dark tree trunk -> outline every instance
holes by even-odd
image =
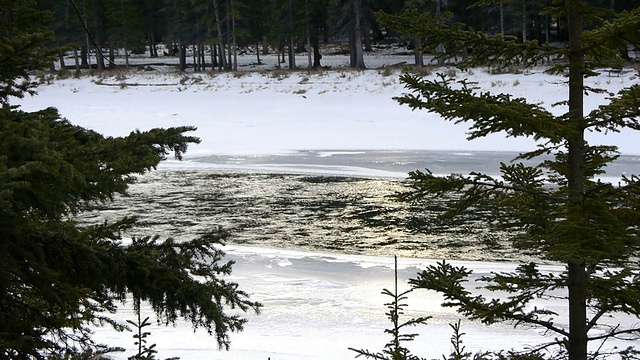
[[[115,50],[113,45],[111,43],[109,46],[109,67],[110,69],[115,67]]]
[[[569,197],[568,201],[569,209],[567,220],[579,223],[582,218],[582,211],[584,196],[584,179],[585,175],[584,160],[585,153],[584,140],[585,123],[583,111],[584,71],[584,57],[582,37],[583,23],[582,5],[580,0],[568,0],[566,4],[569,38],[569,121],[574,135],[568,139],[568,183]],[[584,259],[577,258],[568,261],[568,273],[567,278],[569,305],[569,335],[567,347],[569,360],[587,360],[587,313],[586,309],[587,291],[587,277]],[[578,233],[575,235],[579,241],[582,234]]]
[[[202,71],[206,71],[206,62],[205,49],[205,45],[201,43],[199,46],[200,50],[199,51],[200,59]]]
[[[285,46],[286,45],[282,44],[279,46],[278,57],[278,61],[277,68],[281,69],[281,64],[285,62]],[[282,56],[281,60],[280,57],[280,56]]]
[[[424,66],[424,58],[423,53],[421,47],[422,47],[421,40],[417,38],[416,40],[415,38],[415,49],[414,53],[415,59],[415,66],[422,67]]]
[[[502,3],[501,2],[499,6],[500,12],[500,33],[503,38],[504,38],[505,34],[505,27],[504,8],[504,4]]]
[[[436,0],[436,16],[439,17],[443,14],[442,13],[441,0]],[[445,51],[444,45],[441,42],[440,44],[438,44],[436,49],[437,55],[442,55]],[[440,66],[444,65],[444,60],[439,56],[438,59],[438,65]]]
[[[318,28],[316,27],[315,27],[311,34],[311,43],[313,50],[313,68],[320,68],[321,66],[321,60],[322,56],[320,52],[320,45]]]
[[[60,68],[60,72],[62,73],[66,73],[66,67],[64,57],[64,52],[60,52],[58,53]]]
[[[365,67],[363,55],[362,38],[362,28],[361,24],[362,20],[362,9],[361,0],[353,0],[353,14],[354,18],[353,35],[353,44],[351,48],[352,52],[352,61],[351,65],[355,68],[364,69]]]
[[[186,63],[186,46],[182,45],[179,45],[179,70],[182,71],[186,71],[187,66]]]
[[[74,53],[74,58],[75,68],[76,72],[80,72],[80,60],[79,58],[77,49],[74,48],[73,55]]]
[[[87,47],[83,46],[82,45],[80,54],[81,60],[81,65],[84,66],[88,66],[88,59],[89,53],[88,55]]]
[[[218,44],[220,52],[219,57],[220,55],[220,62],[219,64],[220,70],[225,69],[227,66],[225,54],[223,36],[222,29],[222,25],[220,20],[219,11],[219,5],[218,0],[213,0],[216,25]]]
[[[369,52],[373,51],[372,47],[372,43],[370,33],[370,25],[368,21],[363,22],[363,32],[364,46],[364,50]]]
[[[522,36],[523,42],[526,42],[527,40],[527,22],[526,5],[526,1],[524,0],[522,0]]]
[[[295,51],[294,47],[293,40],[291,37],[289,40],[289,45],[287,46],[288,64],[289,69],[292,70],[296,68],[295,55]]]
[[[260,57],[260,52],[259,48],[260,44],[256,43],[256,57],[257,63],[258,65],[262,64]]]
[[[570,332],[567,347],[569,360],[587,360],[588,356],[587,343],[588,345],[587,330],[586,292],[587,280],[586,270],[584,262],[580,263],[569,262],[567,276],[569,303],[569,328]]]
[[[200,65],[201,65],[199,61],[200,59],[198,52],[198,48],[197,44],[194,44],[193,46],[192,57],[192,62],[194,67],[194,71],[197,72],[201,70]]]
[[[158,55],[156,43],[155,36],[152,30],[148,32],[149,45],[149,49],[150,57],[154,58],[159,56]]]
[[[105,69],[104,56],[99,46],[96,46],[96,57],[97,67],[98,71],[102,71]]]
[[[225,69],[228,70],[232,70],[232,65],[233,61],[232,57],[233,55],[233,51],[231,42],[232,30],[232,24],[229,20],[231,17],[231,10],[229,5],[225,6],[226,11],[226,15],[227,21],[226,20],[227,29],[225,38],[227,46],[228,46],[227,50],[227,54],[228,58],[227,60]]]
[[[269,47],[268,40],[266,36],[263,36],[262,41],[262,54],[264,55],[268,55],[269,53]]]
[[[306,32],[306,49],[308,57],[308,68],[313,68],[313,60],[312,55],[313,49],[311,45],[310,23],[309,14],[308,0],[305,0],[305,13],[307,18],[306,29],[305,34]]]
[[[238,61],[237,56],[238,58],[237,43],[236,25],[235,19],[234,2],[235,1],[231,0],[231,26],[230,30],[231,38],[230,44],[232,47],[231,51],[233,54],[232,70],[237,72],[238,68]]]
[[[292,4],[291,0],[289,0],[289,10],[288,14],[289,18],[289,36],[288,51],[289,65],[289,69],[292,70],[296,68],[295,57],[294,41],[293,26],[293,11]]]
[[[103,31],[102,16],[103,16],[100,2],[97,0],[93,0],[93,5],[94,13],[93,18],[94,32],[95,30],[94,36],[95,42],[94,46],[96,51],[96,59],[97,67],[98,71],[102,71],[105,69],[104,58],[104,54],[102,53],[103,37]]]
[[[352,29],[349,33],[349,45],[350,63],[350,67],[355,68],[357,63],[357,58],[355,44],[355,37],[354,32]]]
[[[218,57],[217,46],[215,45],[210,45],[211,58],[212,64],[212,70],[219,66],[218,61]]]

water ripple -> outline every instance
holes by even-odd
[[[177,240],[191,239],[208,230],[219,226],[230,232],[229,243],[263,247],[310,251],[325,251],[369,255],[387,255],[439,259],[510,261],[527,260],[525,255],[517,253],[501,242],[499,234],[491,234],[481,223],[464,225],[459,228],[443,228],[425,233],[409,226],[417,221],[428,222],[430,218],[427,209],[417,209],[395,200],[392,195],[403,189],[404,180],[332,176],[257,173],[199,170],[160,170],[141,176],[136,184],[130,187],[129,196],[117,198],[114,202],[97,206],[79,215],[77,220],[86,224],[115,220],[125,215],[138,216],[140,223],[125,236],[135,237],[158,234],[162,237],[171,237]]]

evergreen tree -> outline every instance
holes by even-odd
[[[585,86],[584,78],[597,74],[598,69],[621,62],[619,49],[640,45],[640,8],[618,14],[606,22],[600,8],[594,8],[579,0],[556,1],[545,12],[562,19],[569,37],[568,47],[561,49],[540,46],[537,41],[520,42],[510,37],[490,38],[465,26],[426,14],[406,13],[400,16],[380,15],[385,24],[411,36],[423,37],[425,46],[432,50],[444,43],[448,52],[439,55],[447,60],[457,60],[456,66],[462,69],[478,66],[530,66],[551,58],[565,59],[549,70],[567,76],[568,98],[555,105],[567,107],[565,114],[557,115],[537,104],[527,103],[525,99],[479,91],[467,80],[457,81],[444,75],[431,79],[405,73],[401,79],[410,93],[396,99],[402,104],[440,114],[446,120],[470,124],[469,140],[502,132],[511,137],[531,137],[540,143],[538,150],[519,155],[512,164],[502,164],[499,179],[477,173],[437,177],[427,170],[410,173],[411,189],[403,195],[405,199],[427,201],[429,197],[450,195],[454,199],[442,218],[451,218],[467,212],[484,217],[487,225],[508,231],[516,247],[566,265],[562,275],[543,274],[535,263],[522,265],[513,273],[495,274],[482,280],[489,282],[488,289],[508,293],[506,298],[489,299],[474,294],[462,285],[471,273],[466,269],[443,262],[420,273],[412,282],[415,287],[431,289],[444,293],[445,305],[455,307],[464,315],[489,324],[504,321],[538,326],[556,335],[556,339],[536,349],[541,350],[556,345],[563,349],[570,360],[585,360],[591,356],[607,356],[601,353],[588,354],[588,342],[602,342],[614,337],[638,339],[640,327],[625,328],[600,324],[611,313],[640,318],[640,279],[638,257],[640,241],[640,178],[635,175],[624,177],[618,186],[596,180],[619,155],[615,146],[589,144],[584,138],[587,131],[608,132],[640,130],[640,85],[633,85],[610,96],[608,103],[586,114],[582,108],[585,94],[606,91]],[[569,319],[566,325],[554,311],[533,306],[532,300],[549,296],[556,289],[566,289]],[[541,160],[537,166],[524,165],[520,160],[536,160],[542,155],[551,155],[551,160]],[[461,60],[457,57],[467,48],[473,48],[473,54]]]
[[[383,352],[375,353],[369,350],[352,348],[348,348],[357,353],[357,357],[363,356],[368,359],[385,360],[424,360],[410,353],[410,351],[404,344],[415,340],[418,334],[405,332],[405,328],[426,324],[431,317],[421,317],[404,320],[405,310],[409,305],[405,302],[408,298],[407,295],[414,290],[411,289],[400,292],[398,286],[398,272],[397,257],[394,257],[394,290],[384,289],[382,294],[391,298],[390,302],[385,304],[387,311],[385,314],[393,326],[389,329],[385,329],[385,333],[391,335],[391,339],[384,347]]]
[[[119,49],[124,49],[125,63],[128,68],[128,54],[130,49],[143,47],[145,45],[144,38],[145,33],[142,21],[145,18],[136,12],[140,9],[135,2],[131,0],[111,0],[107,1],[103,1],[105,16],[105,32],[109,47],[109,57],[110,55],[109,66],[111,67],[115,66],[115,52]]]
[[[308,12],[310,19],[310,25],[311,45],[313,49],[313,68],[320,68],[322,55],[321,53],[320,46],[321,41],[327,42],[327,35],[329,31],[328,22],[328,0],[312,0],[308,2],[309,6],[309,10]]]
[[[129,243],[123,242],[122,234],[136,222],[130,218],[94,226],[82,226],[74,220],[74,215],[89,205],[112,200],[114,196],[124,194],[137,175],[151,170],[171,152],[179,159],[190,144],[200,140],[184,134],[196,129],[189,127],[136,131],[125,137],[111,138],[69,123],[52,108],[30,113],[9,105],[10,96],[21,96],[33,90],[34,84],[28,81],[28,71],[37,69],[49,60],[42,51],[44,43],[51,35],[42,24],[44,15],[33,9],[34,2],[27,0],[2,1],[2,45],[0,51],[2,85],[0,98],[0,251],[0,358],[25,359],[65,358],[92,348],[89,326],[109,324],[120,330],[122,326],[108,318],[118,303],[132,297],[149,303],[161,322],[172,325],[179,317],[190,321],[194,328],[202,328],[214,336],[220,348],[229,348],[229,332],[242,330],[246,321],[235,309],[242,311],[259,310],[260,304],[250,301],[247,294],[238,289],[238,285],[223,279],[232,271],[232,262],[222,262],[223,254],[218,245],[224,242],[225,232],[215,229],[194,240],[180,243],[155,236],[134,239]]]
[[[349,40],[350,58],[350,67],[355,68],[364,69],[365,67],[363,52],[363,38],[370,35],[364,31],[366,21],[365,14],[368,8],[368,0],[332,0],[331,4],[334,8],[333,19],[334,27],[339,34],[347,36]]]
[[[3,35],[0,39],[0,86],[0,105],[7,105],[10,96],[22,97],[26,93],[31,93],[33,88],[36,84],[32,81],[29,75],[31,71],[38,70],[48,66],[53,59],[50,55],[54,54],[45,46],[54,39],[53,33],[46,26],[50,18],[50,13],[39,11],[34,7],[35,3],[31,1],[0,0],[0,31]]]

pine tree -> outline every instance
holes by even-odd
[[[388,310],[385,314],[393,326],[384,332],[392,336],[382,351],[377,353],[364,349],[348,348],[357,354],[356,357],[363,357],[368,359],[383,360],[425,360],[412,354],[405,344],[416,339],[418,334],[405,332],[405,328],[421,325],[425,325],[431,316],[421,317],[404,320],[405,310],[409,305],[404,301],[408,300],[408,295],[415,289],[410,289],[400,292],[398,286],[398,270],[397,257],[394,257],[394,290],[384,289],[382,294],[391,298],[390,302],[385,304]]]
[[[46,45],[53,40],[53,33],[45,26],[50,19],[50,14],[35,10],[33,1],[26,1],[0,0],[0,32],[2,36],[0,40],[0,85],[0,105],[6,105],[10,96],[22,97],[26,93],[30,93],[35,85],[29,76],[29,72],[47,67],[53,59],[51,50],[47,50]]]
[[[600,320],[613,313],[640,318],[640,275],[637,255],[640,244],[640,179],[637,175],[624,177],[618,186],[596,180],[619,155],[615,146],[589,144],[584,138],[587,131],[610,132],[640,130],[640,85],[633,85],[610,96],[608,103],[585,115],[582,101],[586,94],[605,90],[585,87],[584,78],[597,74],[598,69],[620,63],[620,49],[640,45],[640,8],[611,15],[609,22],[604,19],[605,12],[579,0],[554,1],[554,7],[543,10],[567,26],[569,40],[567,48],[556,49],[531,40],[520,44],[515,38],[499,36],[492,38],[458,23],[426,14],[406,13],[400,16],[380,15],[385,24],[409,36],[423,37],[426,48],[434,52],[438,45],[445,44],[447,52],[439,56],[462,69],[478,66],[506,67],[511,66],[533,66],[551,58],[561,60],[549,70],[567,76],[568,98],[558,104],[567,106],[565,114],[557,115],[537,104],[527,103],[525,99],[479,91],[469,80],[456,81],[444,75],[432,80],[407,73],[400,78],[410,92],[396,99],[411,108],[438,113],[446,120],[470,124],[469,136],[471,140],[502,132],[511,137],[531,137],[540,143],[538,150],[522,154],[511,164],[502,164],[499,179],[478,173],[437,177],[428,171],[415,171],[410,174],[411,187],[403,197],[408,200],[424,200],[434,196],[457,196],[443,215],[445,219],[469,212],[484,216],[488,225],[508,231],[515,246],[537,254],[540,258],[560,262],[566,266],[562,275],[543,274],[535,263],[523,264],[513,273],[495,274],[484,279],[488,289],[508,293],[507,299],[490,299],[476,295],[463,286],[471,271],[443,262],[427,269],[410,282],[415,286],[442,292],[446,300],[445,305],[455,307],[466,316],[489,324],[505,321],[538,326],[556,335],[556,339],[534,350],[542,350],[558,345],[570,360],[585,360],[590,356],[607,356],[600,353],[588,354],[588,342],[601,342],[614,337],[638,338],[640,328],[607,327]],[[549,296],[556,289],[566,289],[569,319],[564,326],[555,312],[531,305],[532,300]],[[537,166],[524,165],[520,160],[536,160],[542,155],[550,155],[552,160],[541,160]],[[468,58],[459,57],[468,47],[474,50]]]
[[[364,15],[368,1],[364,0],[332,0],[331,5],[335,7],[333,17],[336,31],[342,34],[346,34],[349,38],[350,60],[350,67],[361,69],[365,68],[363,48],[363,36],[370,36],[363,31],[365,19]]]
[[[221,348],[229,348],[229,333],[242,330],[246,320],[240,312],[259,311],[260,304],[251,300],[235,283],[223,279],[231,272],[233,263],[223,260],[224,253],[218,248],[227,235],[216,228],[192,241],[178,242],[153,236],[132,239],[130,243],[123,243],[122,234],[135,223],[135,219],[127,218],[95,226],[80,226],[73,217],[89,205],[112,200],[117,195],[126,194],[127,188],[137,176],[155,168],[159,162],[171,153],[180,159],[189,144],[200,140],[185,134],[196,129],[189,127],[136,131],[125,137],[112,138],[69,123],[53,107],[30,113],[9,105],[11,96],[21,96],[34,89],[26,73],[48,62],[42,44],[51,37],[42,23],[44,16],[33,8],[34,2],[26,0],[2,1],[2,45],[0,51],[2,85],[0,96],[0,220],[0,358],[25,359],[65,358],[90,351],[94,344],[88,327],[107,324],[122,330],[122,325],[111,320],[108,315],[115,311],[117,303],[132,297],[149,303],[161,322],[172,325],[180,317],[209,332]]]

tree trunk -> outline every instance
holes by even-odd
[[[218,66],[217,59],[217,49],[215,45],[214,44],[210,44],[210,55],[212,67],[212,71]]]
[[[527,26],[526,21],[527,23],[526,4],[526,0],[522,0],[522,33],[523,43],[527,41]]]
[[[440,17],[442,15],[441,0],[436,0],[436,17]],[[436,50],[437,54],[440,55],[444,53],[445,51],[444,44],[441,43],[437,45]],[[438,56],[438,65],[440,66],[444,65],[444,62],[442,58]]]
[[[81,63],[82,66],[87,66],[90,70],[89,61],[89,56],[88,47],[82,45],[80,53]]]
[[[350,62],[350,67],[355,68],[356,66],[357,61],[355,43],[355,38],[353,29],[351,29],[348,35],[349,35],[349,42]]]
[[[421,48],[422,46],[421,40],[417,37],[415,40],[415,49],[414,53],[415,59],[415,66],[422,67],[424,66],[424,58],[423,53]]]
[[[550,41],[550,32],[549,19],[549,15],[545,15],[544,18],[544,26],[545,38],[545,42],[548,44]]]
[[[186,69],[186,46],[182,45],[179,45],[178,52],[179,50],[179,70],[181,71],[185,71]]]
[[[124,7],[124,1],[121,1],[122,11],[123,33],[123,45],[125,60],[125,68],[128,69],[129,67],[128,49],[127,36],[127,25]]]
[[[148,33],[149,45],[149,49],[150,57],[154,58],[157,57],[158,57],[158,55],[155,38],[153,31],[149,31]]]
[[[319,34],[317,28],[318,27],[314,27],[314,31],[312,33],[311,40],[313,51],[313,68],[320,68],[321,66],[321,60],[322,56],[320,52],[319,38]]]
[[[111,69],[115,68],[115,50],[113,45],[111,44],[109,44],[109,68]]]
[[[235,26],[235,19],[234,2],[235,1],[231,0],[231,27],[232,41],[233,63],[233,71],[238,71],[237,56],[238,56],[237,51],[237,42]]]
[[[172,38],[168,35],[165,38],[165,42],[167,50],[167,55],[172,57],[175,56],[176,56],[176,48]]]
[[[567,346],[569,360],[587,360],[588,356],[587,343],[588,343],[587,334],[586,288],[587,284],[587,276],[585,267],[585,263],[579,263],[569,262],[568,267],[567,279],[569,302],[569,336]]]
[[[292,2],[293,1],[289,0],[288,4],[289,6],[289,14],[288,12],[289,20],[289,36],[288,51],[289,65],[289,69],[292,70],[296,68],[295,57],[294,41],[293,26],[293,13]]]
[[[218,61],[218,69],[221,71],[225,69],[226,67],[226,59],[225,54],[224,47],[222,43],[218,44],[217,45],[217,56],[219,60]]]
[[[216,23],[216,27],[218,40],[218,44],[220,52],[220,70],[227,67],[224,46],[223,36],[219,13],[219,5],[218,0],[213,0],[214,8]]]
[[[75,69],[79,74],[80,70],[80,60],[78,54],[78,52],[76,48],[74,48],[73,52],[74,56]]]
[[[568,139],[568,183],[569,197],[568,201],[569,209],[567,220],[579,223],[582,218],[582,211],[584,196],[584,178],[585,174],[584,161],[585,152],[584,141],[584,134],[585,128],[583,111],[584,71],[584,56],[582,39],[583,23],[582,5],[580,0],[567,0],[566,4],[569,38],[569,122],[574,131],[573,135]],[[568,261],[568,276],[567,280],[569,303],[569,336],[567,346],[569,360],[587,360],[587,326],[586,295],[587,278],[584,259],[579,258]],[[579,238],[582,234],[578,233],[574,235]]]
[[[285,62],[285,47],[284,43],[282,43],[279,48],[278,57],[278,64],[277,66],[280,70],[281,66],[280,64],[281,64]],[[282,59],[280,59],[280,56],[282,56]]]
[[[64,52],[60,52],[58,53],[60,68],[60,72],[62,73],[66,73],[66,67],[64,57]]]
[[[97,46],[95,47],[96,51],[96,58],[97,68],[99,72],[103,71],[105,68],[104,59],[104,55],[101,50],[99,46]]]
[[[308,67],[309,69],[313,68],[313,63],[312,54],[313,50],[311,44],[310,23],[310,18],[308,8],[308,0],[305,0],[305,13],[307,18],[306,29],[306,49],[308,57]]]
[[[94,45],[96,52],[96,59],[97,67],[98,71],[102,71],[105,69],[104,58],[104,54],[102,53],[103,37],[102,11],[100,4],[98,0],[93,0],[92,2],[94,10],[93,20],[94,30],[95,31],[94,36],[95,41]]]
[[[354,20],[353,43],[352,50],[353,52],[352,67],[360,69],[366,68],[364,63],[362,41],[362,25],[361,27],[362,9],[361,0],[353,0],[353,12]]]
[[[500,32],[502,37],[504,38],[505,34],[505,30],[504,13],[504,4],[502,3],[500,3]]]
[[[227,18],[226,25],[227,29],[225,38],[227,46],[228,46],[227,50],[227,54],[228,58],[226,62],[226,66],[225,69],[227,70],[231,70],[232,68],[232,60],[233,62],[232,56],[233,51],[231,42],[232,32],[232,26],[231,21],[228,20],[232,17],[231,16],[230,6],[225,6],[226,14],[226,20]]]
[[[125,68],[128,69],[129,69],[129,53],[125,42],[124,50],[125,62]]]
[[[363,32],[364,46],[364,50],[369,52],[373,51],[372,47],[372,43],[370,33],[370,25],[368,21],[363,22]]]
[[[200,59],[198,52],[199,49],[198,48],[197,43],[193,45],[192,57],[192,61],[194,68],[194,72],[198,72],[202,69],[200,69],[200,65],[201,65],[199,61]]]
[[[202,68],[203,71],[206,71],[206,57],[205,52],[206,46],[203,44],[201,43],[199,44],[200,50],[199,54],[200,53]]]
[[[269,53],[269,45],[268,40],[266,36],[263,36],[262,41],[262,54],[264,55],[268,55]]]
[[[88,69],[91,70],[91,62],[90,55],[91,57],[90,50],[91,52],[90,40],[88,31],[85,31],[85,37],[86,49],[85,53],[86,55],[86,59],[83,55],[83,65],[87,65]],[[83,22],[84,20],[84,26],[86,27],[88,26],[88,22],[86,12],[86,6],[83,0],[83,6],[85,10],[84,17]]]

